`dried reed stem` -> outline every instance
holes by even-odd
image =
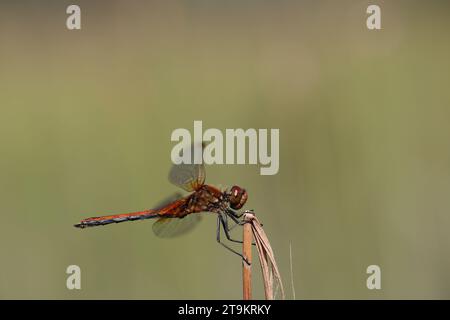
[[[245,223],[243,227],[243,256],[247,261],[242,260],[243,269],[242,273],[243,283],[243,300],[252,300],[251,272],[252,254],[252,228],[250,223]]]
[[[262,225],[256,217],[253,211],[244,211],[245,226],[250,226],[256,245],[262,272],[266,300],[274,300],[278,289],[281,289],[281,299],[285,299],[285,295],[280,273],[278,269],[274,254],[267,236],[263,230]]]

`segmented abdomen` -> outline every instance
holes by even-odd
[[[145,219],[149,219],[159,217],[158,211],[152,210],[146,210],[144,211],[136,212],[124,214],[120,214],[105,216],[96,217],[88,218],[83,220],[79,223],[74,225],[76,227],[81,228],[97,226],[105,225],[113,223],[118,223],[128,221],[140,220]]]

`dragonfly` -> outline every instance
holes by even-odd
[[[213,213],[217,214],[217,219],[216,238],[217,242],[232,252],[240,256],[243,260],[247,262],[243,255],[221,241],[221,230],[222,228],[228,241],[242,243],[242,241],[234,239],[230,236],[230,232],[235,226],[244,224],[241,218],[244,214],[238,212],[245,204],[248,198],[248,194],[245,189],[235,185],[224,191],[212,185],[205,184],[206,174],[204,164],[180,164],[173,165],[169,173],[169,181],[173,184],[191,193],[186,196],[178,198],[155,208],[136,212],[87,218],[82,220],[73,226],[80,228],[84,228],[102,226],[110,224],[149,219],[157,219],[152,226],[154,233],[159,237],[165,238],[180,235],[189,231],[202,219],[200,213],[205,212]],[[234,222],[234,226],[230,226],[228,218]]]

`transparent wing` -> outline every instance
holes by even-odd
[[[159,218],[153,225],[153,232],[159,237],[163,238],[167,238],[179,236],[187,233],[194,229],[197,224],[202,220],[201,214],[197,213],[193,213],[181,218]]]
[[[192,191],[196,190],[204,184],[206,176],[205,170],[203,164],[180,164],[178,165],[173,165],[169,173],[169,181],[173,184],[182,188],[187,191]]]
[[[176,192],[156,204],[154,208],[155,208],[155,210],[163,209],[165,207],[176,201],[181,199],[183,196],[180,192]]]
[[[206,175],[205,174],[205,169],[203,164],[186,164],[182,163],[173,165],[169,173],[169,181],[173,184],[177,186],[182,188],[187,191],[192,191],[196,190],[204,184]],[[189,146],[186,146],[183,152],[187,149],[191,155],[191,161],[195,152],[199,152],[203,155],[204,143],[193,143]]]

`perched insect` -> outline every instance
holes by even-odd
[[[243,258],[241,254],[229,247],[220,240],[221,228],[222,227],[228,240],[241,243],[239,240],[231,239],[230,232],[231,228],[228,223],[228,217],[235,222],[235,225],[240,225],[244,222],[240,219],[243,216],[236,211],[242,208],[248,199],[248,195],[245,189],[238,186],[233,186],[230,190],[222,191],[215,187],[204,183],[206,175],[204,166],[201,164],[182,164],[173,166],[169,174],[169,181],[187,191],[193,192],[188,195],[177,199],[155,209],[151,209],[142,211],[88,218],[75,225],[78,228],[82,228],[98,226],[129,221],[158,218],[153,225],[153,230],[156,235],[160,237],[169,237],[179,235],[188,231],[200,221],[200,217],[199,213],[204,212],[217,213],[217,242],[229,250]]]

